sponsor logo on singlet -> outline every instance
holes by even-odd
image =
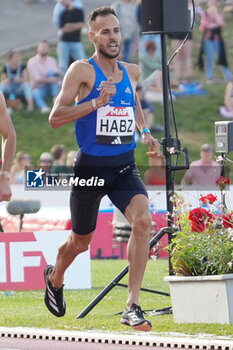
[[[125,89],[125,93],[133,94],[132,93],[130,89],[129,86]]]

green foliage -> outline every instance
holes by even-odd
[[[233,246],[232,237],[230,237],[227,231],[214,230],[211,232],[192,232],[182,229],[182,231],[177,232],[176,236],[173,240],[172,256],[171,260],[173,268],[177,275],[190,276],[218,275],[223,274],[233,273]]]

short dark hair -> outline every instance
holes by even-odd
[[[95,9],[91,12],[88,17],[88,22],[89,26],[94,22],[95,22],[97,17],[100,16],[114,15],[114,16],[118,18],[118,17],[114,9],[110,7],[106,6]]]
[[[41,39],[38,43],[38,45],[42,43],[46,44],[50,45],[49,44],[48,40],[44,39]]]
[[[55,145],[51,148],[50,152],[53,156],[54,160],[58,160],[65,151],[65,146],[63,145]]]
[[[143,88],[141,84],[137,84],[136,88],[136,92],[143,90]]]
[[[18,51],[14,50],[9,50],[8,55],[8,59],[11,59],[14,55],[20,53]]]
[[[157,48],[157,46],[155,42],[151,40],[147,40],[149,41],[146,41],[145,46],[145,50],[147,51],[152,50],[156,50]]]

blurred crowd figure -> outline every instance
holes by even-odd
[[[11,168],[10,173],[10,180],[11,184],[19,184],[21,185],[25,183],[25,170],[31,169],[42,168],[45,172],[48,179],[48,183],[51,183],[51,174],[58,174],[57,178],[63,178],[67,175],[72,173],[72,169],[77,151],[73,150],[67,152],[65,146],[61,144],[55,144],[50,150],[49,152],[42,152],[39,157],[38,161],[34,165],[31,161],[30,154],[22,150],[17,152],[15,156],[14,162]]]
[[[162,63],[161,58],[157,53],[157,44],[152,40],[147,40],[145,43],[145,54],[140,57],[139,62],[140,66],[142,70],[142,80],[143,80],[147,78],[157,70],[161,71],[162,69]]]
[[[62,2],[63,1],[58,0],[54,8],[52,16],[52,21],[59,29],[60,17],[62,13],[65,9],[65,7]],[[73,0],[73,4],[74,8],[81,9],[85,8],[84,7],[83,4],[81,0]]]
[[[161,57],[156,55],[157,47],[156,43],[152,40],[147,40],[145,43],[145,55],[141,56],[139,60],[139,64],[141,68],[142,72],[141,76],[140,85],[143,89],[145,95],[147,99],[155,101],[162,101],[162,66]]]
[[[111,7],[114,8],[115,11],[117,15],[120,20],[120,27],[122,38],[122,48],[121,52],[120,57],[123,61],[130,62],[132,61],[132,52],[135,38],[135,34],[137,34],[138,28],[137,29],[136,14],[136,7],[134,2],[130,0],[117,0],[112,3]]]
[[[233,0],[230,0],[230,2],[229,0],[223,9],[224,12],[227,13],[233,14]]]
[[[57,25],[59,29],[58,32],[59,39],[58,42],[58,51],[59,65],[62,72],[62,76],[64,76],[71,62],[81,59],[85,59],[85,54],[83,45],[81,41],[81,29],[85,26],[84,13],[83,7],[81,1],[65,0],[59,0],[54,10],[53,20]]]
[[[52,97],[53,101],[57,95],[59,91],[59,87],[58,83],[61,78],[61,72],[58,66],[57,60],[53,57],[49,55],[49,44],[47,40],[43,40],[39,42],[37,49],[37,54],[29,59],[27,66],[28,71],[31,85],[33,98],[35,103],[42,113],[49,113],[50,109],[46,102],[46,97]]]
[[[74,164],[77,151],[72,150],[68,152],[66,158],[66,166],[69,167],[73,166]]]
[[[21,62],[21,54],[17,51],[11,50],[8,54],[8,62],[4,65],[1,77],[0,89],[9,104],[9,100],[15,100],[16,98],[20,98],[24,99],[27,103],[27,107],[28,111],[33,111],[33,102],[32,93],[28,79],[28,75],[26,65]],[[19,109],[21,108],[19,105]],[[14,106],[17,107],[17,105]]]
[[[226,119],[233,119],[233,79],[227,83],[225,91],[224,100],[225,105],[219,107],[220,114]]]
[[[226,87],[225,94],[225,105],[229,112],[230,112],[231,116],[232,119],[233,117],[233,79],[229,82],[228,83]]]
[[[56,177],[57,178],[63,178],[67,175],[65,175],[68,171],[67,167],[65,163],[66,159],[66,151],[65,146],[61,144],[56,144],[58,145],[54,145],[51,149],[50,152],[53,158],[53,161],[51,169],[51,173],[58,174]]]
[[[186,172],[181,182],[184,185],[192,184],[198,186],[216,186],[216,181],[220,178],[221,172],[221,165],[213,160],[214,151],[211,145],[207,144],[203,144],[201,148],[200,153],[200,159],[192,162],[189,169]],[[205,189],[208,190],[208,188]]]
[[[145,173],[143,179],[145,185],[155,185],[159,186],[164,185],[166,184],[165,167],[165,159],[163,155],[160,155],[154,158],[149,158],[149,168]]]
[[[187,39],[182,49],[177,54],[174,60],[173,67],[174,72],[174,76],[177,80],[178,81],[183,81],[188,82],[191,80],[192,76],[192,32],[189,33],[176,33],[170,34],[171,41],[171,45],[174,52],[179,48],[186,36],[188,34]],[[188,0],[188,7],[190,11],[191,15],[191,23],[192,25],[193,17],[193,9],[192,0]],[[184,77],[182,77],[182,72],[184,72]]]
[[[22,151],[18,151],[20,152],[17,152],[15,158],[14,163],[11,169],[11,183],[18,184],[22,184],[24,183],[25,175],[25,167],[29,167],[31,165],[31,161],[30,156],[27,152]]]
[[[206,10],[202,12],[201,16],[201,20],[200,29],[203,33],[203,36],[201,46],[201,50],[199,56],[199,65],[201,69],[204,65],[203,60],[203,53],[205,57],[205,69],[207,82],[212,82],[214,78],[214,71],[215,55],[218,59],[217,63],[220,65],[225,79],[227,81],[231,80],[232,76],[231,71],[228,66],[226,54],[225,45],[222,35],[222,30],[225,26],[224,15],[223,11],[220,11],[216,0],[209,0],[208,5]]]

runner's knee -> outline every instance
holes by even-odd
[[[150,234],[151,226],[151,221],[152,223],[151,215],[146,213],[144,213],[132,219],[131,225],[133,233],[134,234],[140,234],[140,236],[148,236],[149,232]]]
[[[88,247],[91,241],[92,235],[92,234],[82,236],[72,232],[65,243],[59,247],[59,251],[60,255],[66,254],[68,250],[71,255],[77,255],[88,250]]]
[[[77,251],[79,255],[79,253],[87,251],[93,235],[93,233],[91,233],[87,235],[80,235],[73,232],[72,231],[70,238],[71,244],[75,252],[76,251]]]

